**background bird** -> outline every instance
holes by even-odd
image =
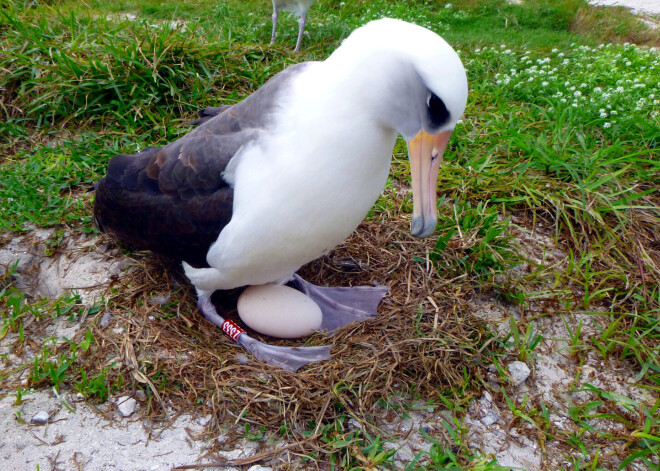
[[[432,234],[436,226],[436,186],[440,163],[451,133],[466,106],[467,84],[465,70],[456,52],[438,35],[421,27],[398,20],[382,19],[355,30],[334,53],[323,62],[306,62],[287,68],[237,105],[205,109],[192,132],[160,149],[147,149],[133,156],[119,155],[110,159],[107,176],[98,183],[94,212],[100,228],[120,240],[183,261],[185,272],[197,290],[201,314],[227,332],[228,326],[210,301],[212,292],[249,285],[282,284],[292,280],[322,308],[325,328],[332,329],[375,314],[375,309],[384,292],[382,288],[360,287],[353,289],[315,287],[294,275],[301,266],[329,252],[355,230],[383,190],[388,175],[393,147],[398,132],[407,140],[411,164],[413,199],[412,235],[420,238]],[[267,346],[240,332],[235,339],[260,359],[293,371],[306,363],[329,357],[329,347],[288,348]]]
[[[315,0],[272,0],[273,8],[272,21],[273,25],[272,30],[271,45],[274,44],[276,37],[276,31],[279,14],[279,10],[282,10],[293,13],[299,17],[299,30],[296,45],[294,49],[295,53],[299,51],[304,30],[306,23],[307,12]]]

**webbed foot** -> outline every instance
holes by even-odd
[[[296,371],[306,364],[331,358],[330,350],[332,346],[298,347],[287,347],[267,345],[251,337],[231,320],[226,320],[219,315],[211,300],[209,295],[200,295],[198,301],[198,307],[204,318],[216,325],[234,340],[241,345],[257,359],[289,371]]]
[[[306,281],[295,273],[291,285],[312,299],[321,309],[323,316],[321,330],[333,331],[354,322],[360,322],[377,315],[377,307],[389,290],[386,286],[331,287],[323,287],[315,285]]]

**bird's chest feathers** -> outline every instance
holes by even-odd
[[[330,220],[334,226],[342,225],[337,219],[347,220],[346,224],[357,225],[368,211],[382,190],[389,168],[392,145],[384,138],[364,139],[349,138],[343,141],[325,142],[321,140],[301,144],[297,147],[289,147],[289,154],[255,156],[245,159],[238,172],[236,210],[245,204],[256,205],[255,210],[262,206],[255,202],[254,196],[261,195],[264,211],[283,222],[288,218],[296,221],[299,231],[301,224],[308,224],[310,232],[315,226],[319,230],[328,231],[326,220]]]

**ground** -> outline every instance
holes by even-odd
[[[301,467],[295,456],[274,454],[277,447],[291,444],[282,440],[266,444],[257,439],[231,437],[227,434],[215,434],[210,438],[204,431],[212,416],[181,411],[172,405],[166,406],[166,414],[157,420],[142,419],[147,403],[144,394],[113,396],[98,406],[85,400],[77,391],[46,388],[27,393],[19,400],[12,393],[0,400],[0,432],[5,438],[0,446],[0,455],[6,467],[18,469],[155,470],[222,460],[240,460],[268,452],[261,463],[276,468],[290,461]],[[495,459],[503,467],[536,470],[567,466],[565,442],[538,440],[541,431],[535,422],[523,420],[506,402],[545,404],[550,411],[548,418],[554,433],[573,434],[580,428],[571,416],[571,407],[598,399],[598,390],[627,397],[633,403],[653,403],[654,397],[649,391],[635,386],[635,369],[614,359],[609,361],[571,341],[571,332],[581,325],[581,338],[589,338],[598,330],[599,319],[594,314],[576,314],[539,317],[531,338],[543,338],[525,363],[507,358],[499,366],[509,370],[511,378],[509,385],[493,364],[489,365],[487,380],[491,386],[467,406],[462,422],[470,448]],[[46,257],[43,242],[50,233],[46,230],[35,230],[20,238],[12,240],[0,249],[0,265],[7,266],[20,259],[16,274],[22,289],[36,296],[48,295],[56,299],[70,290],[80,293],[82,304],[92,307],[112,280],[141,269],[104,237],[64,235],[64,251]],[[378,422],[383,434],[395,438],[385,448],[395,450],[394,469],[404,469],[421,450],[429,450],[432,443],[427,437],[446,434],[446,420],[454,417],[451,410],[440,410],[421,401],[412,410],[394,412],[380,408]],[[99,312],[94,320],[85,316],[72,320],[60,317],[40,332],[42,340],[50,337],[60,344],[84,334],[91,321],[117,339],[126,334],[126,323]],[[505,337],[512,327],[509,319],[538,314],[533,307],[524,313],[514,306],[485,295],[470,298],[471,312],[490,323]],[[530,258],[546,264],[562,263],[566,258],[549,237],[519,229],[516,234],[522,250],[530,250]],[[8,349],[18,334],[8,334],[0,344],[7,369],[27,363],[41,352],[29,347],[15,356]],[[594,422],[594,430],[616,432],[616,421],[600,419]],[[27,387],[29,370],[25,369],[12,379]],[[610,453],[616,464],[618,452],[614,441],[603,453]],[[135,395],[135,407],[122,412],[120,406]],[[211,454],[209,440],[221,450]],[[652,469],[647,466],[634,464],[629,469]],[[503,386],[512,386],[505,400]],[[361,424],[354,420],[348,427],[361,428]],[[39,413],[45,413],[47,420],[39,422]],[[34,338],[30,345],[40,346],[41,342]],[[513,372],[520,363],[523,372]],[[156,302],[167,301],[156,296]]]
[[[368,220],[343,246],[303,269],[305,276],[328,285],[385,283],[392,290],[380,306],[380,318],[344,330],[332,339],[316,334],[307,343],[335,343],[334,359],[290,375],[253,361],[197,313],[193,291],[176,263],[132,252],[92,230],[89,189],[76,181],[55,194],[71,203],[73,218],[87,213],[87,223],[73,223],[59,213],[42,226],[22,225],[19,232],[0,233],[0,437],[0,461],[3,469],[151,470],[194,467],[220,462],[239,469],[392,469],[570,469],[658,469],[660,419],[657,380],[658,326],[652,323],[655,262],[659,258],[653,200],[642,198],[658,175],[650,170],[606,185],[627,169],[651,167],[653,136],[642,128],[632,134],[648,138],[639,154],[628,149],[625,134],[612,134],[626,101],[601,110],[592,97],[644,85],[646,63],[632,76],[607,84],[600,67],[624,69],[640,59],[631,48],[601,49],[592,78],[549,79],[568,59],[578,69],[592,66],[574,53],[583,46],[530,52],[508,48],[513,26],[505,44],[485,48],[478,36],[466,62],[471,79],[472,114],[456,132],[471,146],[463,161],[449,160],[443,183],[464,193],[467,201],[445,190],[441,195],[441,251],[434,241],[418,241],[408,237],[410,190],[395,174]],[[530,111],[523,106],[493,110],[493,102],[511,100],[541,105],[548,112],[570,98],[562,113],[541,115],[538,122],[558,122],[576,107],[595,129],[529,126],[513,137],[496,125],[521,126],[516,114]],[[501,146],[479,148],[487,134],[504,136],[510,155],[523,154],[524,166],[538,165],[544,200],[537,202],[538,191],[511,193],[513,171],[495,165]],[[633,249],[621,277],[597,262],[626,246],[617,237],[600,239],[598,231],[617,223],[598,198],[603,195],[631,216]],[[160,47],[167,64],[169,49],[193,50],[193,35],[182,38],[153,22],[145,26],[155,33],[144,49]],[[239,59],[240,70],[269,75],[269,53],[249,45],[250,54]],[[58,130],[54,137],[36,136],[33,146],[67,154],[56,147],[71,137],[76,152],[88,152],[75,134]],[[566,144],[576,129],[581,140],[576,168],[552,161],[554,151],[563,158],[575,151]],[[466,13],[447,5],[441,21],[459,27]],[[653,124],[652,97],[639,95],[636,108]],[[558,228],[567,214],[578,235],[560,237]],[[656,1],[619,2],[641,10],[659,8]],[[555,87],[548,101],[534,102],[540,87]],[[558,139],[546,148],[536,136],[550,132]],[[483,248],[480,276],[469,258]],[[326,34],[317,18],[307,28],[317,37]],[[528,210],[496,201],[530,200]],[[582,157],[592,158],[596,170],[586,169],[581,180]],[[112,138],[114,131],[104,128],[90,142]],[[512,249],[524,263],[508,265],[506,255]],[[196,46],[212,64],[219,52]],[[502,63],[495,77],[475,72]],[[248,86],[228,73],[223,80],[240,84],[240,97]],[[481,277],[495,263],[499,272],[486,282]],[[393,172],[405,171],[398,148]],[[138,17],[120,10],[115,19],[133,21]],[[629,188],[640,190],[642,197],[625,200]],[[185,24],[162,21],[167,27],[185,31]],[[566,199],[555,198],[554,185],[564,188]],[[88,50],[81,48],[75,56],[81,65]],[[53,156],[36,152],[33,164]],[[504,260],[489,259],[491,245]],[[581,191],[587,216],[579,214]],[[640,298],[627,304],[620,293]],[[527,154],[542,158],[541,163],[526,159]],[[626,343],[624,332],[640,342]],[[312,38],[305,37],[303,48],[312,46]],[[76,75],[78,62],[68,61]],[[596,49],[583,49],[590,58]]]

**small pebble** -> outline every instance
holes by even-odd
[[[137,402],[134,398],[127,396],[123,396],[117,399],[117,403],[118,411],[122,417],[128,417],[133,414],[136,408]]]
[[[512,379],[512,383],[514,386],[518,386],[522,384],[529,376],[531,372],[529,368],[524,362],[518,361],[512,361],[508,366],[508,372]]]
[[[348,425],[351,427],[357,429],[362,429],[362,425],[357,421],[351,418],[350,420],[349,418]]]
[[[210,414],[203,417],[199,417],[201,418],[196,419],[196,423],[201,426],[206,426],[209,422],[211,420],[212,416]]]
[[[147,400],[146,399],[146,395],[144,391],[142,390],[137,390],[135,394],[136,398],[141,401]]]
[[[32,417],[31,422],[31,423],[41,425],[48,423],[49,415],[48,413],[44,411],[40,411]]]
[[[498,421],[498,417],[494,410],[490,410],[485,416],[480,419],[483,424],[487,426],[491,425],[496,422]]]
[[[111,322],[113,318],[112,314],[108,311],[105,311],[102,316],[99,324],[101,328],[105,327]]]

